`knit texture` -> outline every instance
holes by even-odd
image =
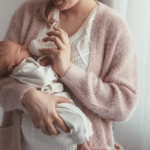
[[[135,42],[127,24],[115,11],[99,2],[99,6],[94,25],[91,37],[91,42],[90,46],[91,50],[90,55],[90,61],[87,70],[85,71],[78,67],[72,64],[61,79],[66,84],[76,97],[80,100],[83,105],[82,111],[84,112],[93,124],[93,131],[92,142],[93,148],[100,150],[119,150],[122,148],[114,143],[113,133],[111,123],[113,121],[122,121],[128,119],[135,107],[137,102],[138,82],[137,59]],[[12,112],[4,112],[3,124],[0,132],[6,132],[6,134],[0,134],[0,149],[9,150],[11,144],[14,150],[21,150],[22,138],[20,130],[21,116],[24,109],[21,100],[22,96],[28,89],[33,88],[18,82],[10,78],[0,79],[0,103],[5,111],[14,111]],[[34,1],[28,1],[20,7],[13,17],[6,35],[5,40],[11,40],[19,43],[28,45],[30,41],[36,38],[40,30],[43,28],[44,24],[39,15],[35,16],[37,9],[44,0],[38,0]],[[9,139],[11,139],[9,143],[5,144],[3,140]],[[5,131],[6,127],[14,127]],[[11,133],[7,131],[11,129]]]
[[[73,34],[70,38],[69,36],[69,41],[71,50],[71,54],[70,58],[71,62],[72,63],[77,66],[78,66],[84,70],[86,70],[88,66],[89,62],[90,54],[90,41],[92,30],[93,25],[98,8],[98,4],[91,12],[86,19],[82,25],[75,34]],[[47,37],[46,33],[49,32],[49,27],[48,27],[45,25],[42,29],[38,35],[37,40],[42,40],[46,35]],[[69,91],[72,96],[72,98],[78,107],[82,109],[82,105],[81,103],[75,96],[71,91]],[[59,23],[59,11],[58,9],[53,13],[52,18],[58,21]]]
[[[96,13],[97,11],[97,7],[99,6],[96,6],[91,12],[83,24],[76,33],[69,38],[70,45],[71,47],[71,61],[74,65],[78,66],[84,70],[88,67],[90,55],[90,44],[91,40],[90,42],[91,33],[92,29],[93,21],[95,18]]]

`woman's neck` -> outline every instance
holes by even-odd
[[[96,1],[92,0],[79,0],[79,2],[69,9],[65,10],[60,12],[64,17],[65,18],[68,20],[69,18],[74,20],[75,19],[82,18],[86,18],[95,7],[96,7],[97,3]]]

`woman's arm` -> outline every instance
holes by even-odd
[[[102,80],[101,77],[97,77],[94,73],[90,72],[87,72],[76,66],[72,64],[65,74],[61,79],[72,91],[75,95],[85,106],[100,117],[107,120],[114,121],[122,121],[128,118],[131,113],[133,110],[137,102],[138,79],[137,74],[138,76],[137,69],[137,63],[136,48],[134,43],[132,39],[128,38],[121,44],[116,47],[108,72],[107,76]]]
[[[21,83],[16,80],[6,77],[8,78],[0,78],[0,105],[3,107],[4,111],[13,111],[11,110],[19,109],[23,111],[26,111],[26,109],[22,103],[22,98],[23,96],[26,92],[28,90],[31,88],[32,88],[32,86],[26,85]]]
[[[26,113],[26,107],[30,116],[35,127],[37,128],[41,127],[42,132],[46,134],[57,134],[59,133],[55,127],[53,123],[54,123],[63,130],[63,131],[68,132],[69,130],[66,126],[63,121],[58,115],[56,112],[55,107],[57,103],[71,103],[69,100],[63,97],[45,94],[41,93],[31,86],[21,83],[19,81],[9,78],[1,78],[0,81],[0,104],[4,109],[4,111],[9,111],[13,110],[18,109],[24,110]],[[16,42],[22,45],[25,41],[24,42],[25,37],[20,37],[21,33],[26,36],[27,33],[24,33],[23,26],[26,28],[30,26],[31,25],[27,23],[27,19],[30,23],[29,18],[32,22],[33,17],[32,19],[30,15],[34,12],[31,12],[24,9],[30,8],[29,7],[29,6],[34,8],[36,2],[37,3],[41,3],[43,1],[28,1],[23,4],[13,16],[8,30],[4,40],[8,40]],[[26,15],[24,14],[26,11]]]
[[[121,121],[127,119],[135,107],[137,101],[138,79],[137,74],[138,76],[137,69],[137,63],[136,48],[135,43],[126,25],[122,24],[126,26],[121,26],[121,31],[120,28],[117,35],[116,32],[113,33],[114,37],[109,36],[111,43],[108,47],[111,47],[105,53],[105,61],[103,61],[103,66],[102,65],[103,71],[101,74],[105,73],[106,74],[103,78],[97,76],[91,72],[87,72],[78,67],[72,64],[70,67],[70,53],[69,42],[64,39],[68,37],[67,36],[62,29],[58,28],[53,28],[56,30],[48,33],[49,37],[42,40],[45,41],[50,41],[55,42],[58,48],[57,50],[53,49],[45,50],[40,51],[44,54],[50,54],[54,55],[54,68],[57,73],[62,76],[61,81],[65,83],[72,91],[75,95],[82,103],[84,105],[90,110],[97,115],[102,118],[111,121]],[[108,68],[109,69],[103,68],[106,63]],[[116,27],[119,25],[115,24],[112,24]],[[57,36],[55,37],[51,36],[52,35]],[[116,31],[115,29],[111,31]],[[97,63],[97,68],[99,65]]]

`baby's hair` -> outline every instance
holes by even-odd
[[[4,53],[3,53],[5,49],[6,51],[6,47],[8,46],[8,41],[0,41],[0,77],[3,77],[8,75],[7,65],[6,64],[3,58],[3,56],[6,54]]]

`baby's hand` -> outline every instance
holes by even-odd
[[[40,61],[40,65],[42,66],[46,66],[52,64],[52,58],[49,56],[46,57],[41,60]]]
[[[78,145],[77,146],[77,150],[91,150],[88,145],[86,141],[85,143]]]

